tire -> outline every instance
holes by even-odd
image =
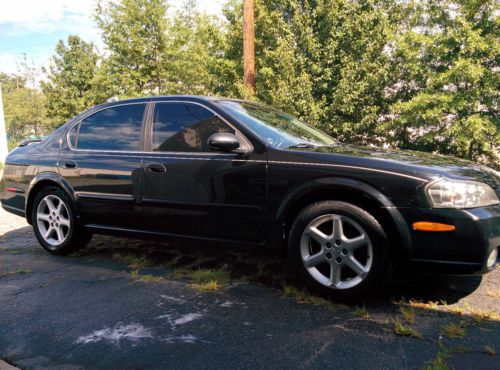
[[[56,186],[43,187],[40,192],[35,195],[31,212],[31,219],[35,235],[38,241],[43,248],[50,253],[56,255],[65,255],[83,248],[92,239],[92,234],[82,228],[78,224],[75,210],[71,199],[66,192]]]
[[[389,246],[386,234],[378,221],[366,211],[349,203],[338,201],[322,201],[306,207],[297,217],[290,231],[288,243],[289,258],[298,274],[309,287],[320,294],[347,301],[358,301],[372,295],[385,276]]]

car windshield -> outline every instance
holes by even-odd
[[[319,130],[302,122],[295,117],[272,108],[257,104],[247,102],[227,101],[219,101],[218,103],[224,108],[272,146],[279,148],[309,147],[335,145],[340,144],[336,140]]]

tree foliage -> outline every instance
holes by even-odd
[[[242,34],[242,0],[227,0],[222,17],[211,16],[198,11],[195,0],[186,0],[183,6],[169,0],[99,0],[94,14],[104,45],[103,53],[98,57],[92,45],[74,36],[58,44],[47,82],[42,84],[47,110],[46,122],[59,124],[89,106],[115,95],[121,98],[158,94],[188,94],[217,95],[258,100],[285,110],[345,141],[358,144],[374,144],[450,154],[500,167],[500,127],[498,110],[500,45],[498,1],[488,0],[255,0],[256,91],[254,95],[243,87]],[[0,76],[7,88],[12,91],[12,79]]]
[[[7,134],[9,138],[9,149],[12,149],[21,140],[28,137],[34,137],[38,138],[47,134],[47,129],[44,124],[45,104],[45,99],[42,93],[35,87],[38,79],[35,68],[29,64],[25,55],[20,65],[20,73],[16,76],[10,76],[3,73],[0,76],[2,83],[2,89],[5,119]]]
[[[68,37],[67,44],[61,39],[56,46],[56,53],[52,58],[50,68],[46,70],[48,79],[47,81],[41,81],[41,87],[46,99],[46,122],[51,125],[57,127],[81,112],[99,102],[98,86],[96,80],[98,56],[92,43],[87,43],[79,37],[73,35]]]

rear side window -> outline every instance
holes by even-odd
[[[89,117],[81,121],[77,139],[76,140],[76,148],[81,149],[104,150],[127,151],[136,151],[140,150],[140,139],[141,127],[146,104],[132,104],[109,108],[96,113]],[[74,139],[70,137],[72,144]]]
[[[156,103],[153,120],[152,147],[154,151],[191,152],[210,152],[211,150],[208,145],[208,138],[215,133],[235,133],[235,131],[217,116],[207,109],[196,104],[186,103]]]

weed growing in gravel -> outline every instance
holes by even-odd
[[[409,325],[408,325],[404,323],[398,318],[394,321],[394,333],[401,336],[405,336],[418,338],[422,339],[422,335],[415,329]]]
[[[456,338],[463,338],[465,335],[465,330],[466,324],[463,320],[459,323],[449,323],[445,324],[442,328],[442,334],[446,336],[451,339]]]
[[[131,273],[131,277],[133,278],[135,282],[160,282],[164,281],[164,278],[160,276],[156,276],[148,274],[143,275],[139,274],[139,270],[133,270]]]
[[[354,315],[361,318],[365,319],[369,319],[370,317],[370,316],[365,304],[364,303],[362,307],[357,307],[355,311],[354,310]]]
[[[299,303],[306,304],[310,304],[318,306],[323,306],[330,309],[346,309],[349,307],[340,303],[335,303],[331,301],[321,297],[312,294],[308,291],[297,287],[292,285],[284,285],[283,288],[285,295],[292,298]]]
[[[399,308],[399,310],[407,324],[412,325],[414,324],[415,320],[415,314],[414,310],[412,306],[404,305],[400,305]]]
[[[444,349],[437,353],[437,354],[436,358],[432,360],[425,366],[424,366],[422,370],[448,370],[449,368],[447,364],[447,360],[448,360],[450,356],[449,352]]]
[[[230,275],[228,271],[221,269],[201,269],[193,270],[184,268],[173,271],[174,277],[178,278],[182,278],[192,280],[192,283],[188,286],[202,292],[213,291],[217,290],[226,285],[227,285],[230,280]]]
[[[150,262],[146,256],[141,256],[139,257],[134,255],[128,254],[122,254],[116,253],[112,255],[113,259],[114,259],[127,265],[132,269],[134,270],[138,270],[147,266],[151,263]]]
[[[491,297],[496,298],[500,298],[500,290],[488,290],[486,294]]]
[[[0,273],[0,277],[4,277],[6,276],[18,274],[23,274],[30,273],[33,271],[29,270],[18,269],[18,270],[6,272],[4,273]]]
[[[218,281],[213,280],[209,280],[211,281],[200,283],[193,283],[189,285],[189,287],[196,290],[200,292],[206,292],[219,290],[221,286]]]
[[[484,350],[484,352],[490,355],[496,355],[496,353],[493,347],[489,345],[485,345]]]

